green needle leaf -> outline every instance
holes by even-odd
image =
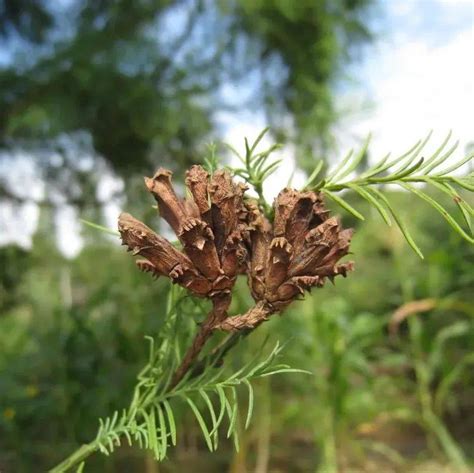
[[[446,175],[455,171],[460,168],[467,163],[474,159],[474,154],[469,154],[458,162],[447,168],[437,174],[434,175],[437,176],[446,176]]]
[[[252,416],[254,404],[254,394],[253,389],[250,383],[246,378],[244,381],[248,389],[248,408],[247,415],[245,423],[245,429],[248,429]]]
[[[349,174],[355,170],[362,160],[366,154],[371,139],[371,135],[369,132],[369,134],[365,140],[363,145],[362,147],[357,154],[350,164],[342,174],[338,176],[338,179],[341,180],[348,176]]]
[[[218,437],[217,432],[218,428],[217,419],[215,412],[214,407],[209,397],[206,392],[202,389],[201,390],[200,388],[199,393],[204,400],[208,407],[209,412],[211,417],[212,425],[212,430],[209,437],[213,438],[214,450],[217,449],[218,443]]]
[[[234,431],[235,431],[235,425],[237,417],[237,396],[235,387],[231,386],[230,388],[232,395],[232,406],[229,401],[227,404],[227,411],[229,419],[229,427],[227,433],[227,439],[228,437],[229,439],[232,434],[236,435]]]
[[[329,190],[323,189],[324,194],[325,194],[331,199],[350,213],[355,217],[361,220],[365,220],[364,216],[361,214],[348,203],[344,200],[331,192]]]
[[[208,448],[212,453],[213,450],[213,443],[207,427],[205,422],[200,412],[192,400],[188,396],[184,395],[182,396],[191,408],[197,420],[205,438],[206,443]]]
[[[156,407],[156,408],[158,412],[158,416],[160,429],[160,437],[161,443],[160,447],[161,455],[160,459],[164,459],[166,456],[167,446],[167,428],[164,415],[163,410],[160,404],[159,403]]]
[[[315,181],[317,177],[322,169],[324,165],[324,161],[323,160],[319,160],[315,167],[315,168],[309,177],[306,183],[303,188],[304,189],[309,189]]]
[[[443,155],[435,161],[433,162],[428,166],[426,166],[424,170],[425,174],[427,174],[440,165],[449,157],[450,157],[455,150],[458,146],[460,141],[456,141],[454,145]]]
[[[474,243],[474,238],[470,237],[462,228],[450,214],[437,202],[432,198],[425,193],[416,188],[409,184],[405,183],[399,183],[400,186],[411,192],[427,202],[443,216],[455,231],[459,234],[465,239],[471,243]]]
[[[331,182],[336,178],[339,173],[349,161],[351,158],[353,154],[353,149],[351,149],[348,153],[334,170],[330,172],[326,178],[326,182]]]
[[[224,416],[226,411],[227,400],[224,389],[223,390],[222,386],[217,385],[216,388],[219,397],[220,407],[219,415],[218,415],[215,427],[213,429],[210,433],[210,435],[212,435],[216,433],[218,428],[222,422]]]
[[[170,405],[168,401],[164,399],[163,403],[167,416],[170,430],[171,440],[172,445],[175,446],[176,444],[176,437],[177,439],[176,431],[176,426],[174,416]]]
[[[270,127],[267,127],[263,129],[257,137],[252,146],[250,149],[250,153],[253,153],[258,145],[265,135],[270,129]]]
[[[408,243],[421,259],[425,259],[420,249],[417,245],[403,222],[399,216],[395,211],[391,205],[386,197],[377,189],[373,187],[372,191],[377,194],[377,195],[384,203],[391,213],[400,230]]]
[[[118,232],[93,222],[88,221],[84,219],[79,219],[81,222],[90,227],[105,233],[115,236],[120,236],[120,233]]]
[[[450,130],[446,137],[439,147],[438,148],[433,154],[433,155],[428,158],[425,162],[422,168],[424,169],[436,160],[436,159],[446,146],[450,139],[452,135],[452,131]]]
[[[356,192],[363,198],[375,207],[381,216],[388,226],[391,226],[392,222],[387,211],[384,207],[382,203],[377,200],[377,197],[371,194],[370,188],[365,189],[361,187],[354,184],[348,184],[348,187]]]

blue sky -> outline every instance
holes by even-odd
[[[406,144],[414,141],[432,127],[439,140],[450,128],[460,141],[461,151],[474,137],[474,122],[471,117],[474,106],[474,2],[470,0],[409,0],[381,2],[385,9],[385,19],[380,25],[381,32],[386,32],[370,51],[359,70],[368,95],[374,106],[367,112],[362,111],[355,129],[362,131],[365,126],[375,133],[377,146],[386,146],[390,148],[398,143]]]
[[[380,2],[385,11],[386,19],[381,22],[381,27],[387,26],[389,36],[401,42],[404,38],[409,39],[422,36],[424,41],[429,47],[436,48],[442,46],[456,37],[459,31],[471,29],[472,32],[474,17],[474,2],[470,0],[387,0]]]

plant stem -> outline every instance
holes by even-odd
[[[265,301],[259,301],[256,305],[251,308],[244,314],[225,318],[217,327],[219,329],[234,332],[239,332],[247,330],[253,330],[270,317],[275,311],[275,309],[270,307]]]
[[[194,340],[184,357],[181,364],[177,369],[167,390],[172,390],[183,378],[188,372],[196,360],[204,346],[211,336],[216,325],[224,319],[227,315],[227,310],[231,301],[230,295],[226,295],[215,298],[212,300],[213,308],[203,323]]]
[[[67,458],[49,471],[49,473],[62,473],[79,464],[98,449],[97,443],[95,441],[88,444],[83,445]]]
[[[260,183],[255,183],[253,184],[255,192],[257,193],[258,197],[258,202],[264,214],[270,221],[273,220],[272,216],[273,210],[266,201],[264,197],[262,183],[258,182]]]

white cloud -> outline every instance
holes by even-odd
[[[373,132],[374,138],[371,148],[375,156],[380,156],[391,150],[398,152],[408,148],[431,129],[434,129],[433,146],[441,141],[449,130],[453,129],[453,136],[460,140],[460,149],[458,155],[462,154],[467,144],[474,140],[474,63],[471,58],[474,47],[473,30],[465,30],[460,32],[444,45],[432,48],[419,36],[401,44],[382,43],[378,54],[370,59],[362,72],[371,90],[371,98],[375,105],[370,111],[352,117],[347,124],[349,130],[339,137],[341,143],[349,142],[351,135],[365,136],[369,131]]]

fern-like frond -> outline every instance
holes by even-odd
[[[198,375],[184,377],[174,388],[168,389],[172,375],[180,358],[170,363],[176,356],[176,348],[169,334],[177,322],[177,307],[183,290],[172,288],[168,304],[167,319],[160,344],[150,337],[146,337],[149,343],[149,353],[148,362],[139,374],[133,397],[129,408],[99,421],[99,428],[95,439],[88,447],[109,456],[125,438],[128,444],[151,450],[156,460],[161,461],[166,457],[169,447],[176,445],[178,436],[173,408],[180,402],[185,404],[193,414],[210,451],[215,451],[218,446],[219,432],[226,423],[226,436],[233,439],[235,449],[239,447],[237,424],[239,405],[238,388],[245,387],[247,394],[247,408],[245,425],[247,429],[252,418],[254,399],[252,380],[280,373],[297,372],[308,373],[277,362],[282,349],[279,343],[266,355],[263,348],[249,361],[229,375],[224,368],[218,369],[211,367],[213,361]]]

